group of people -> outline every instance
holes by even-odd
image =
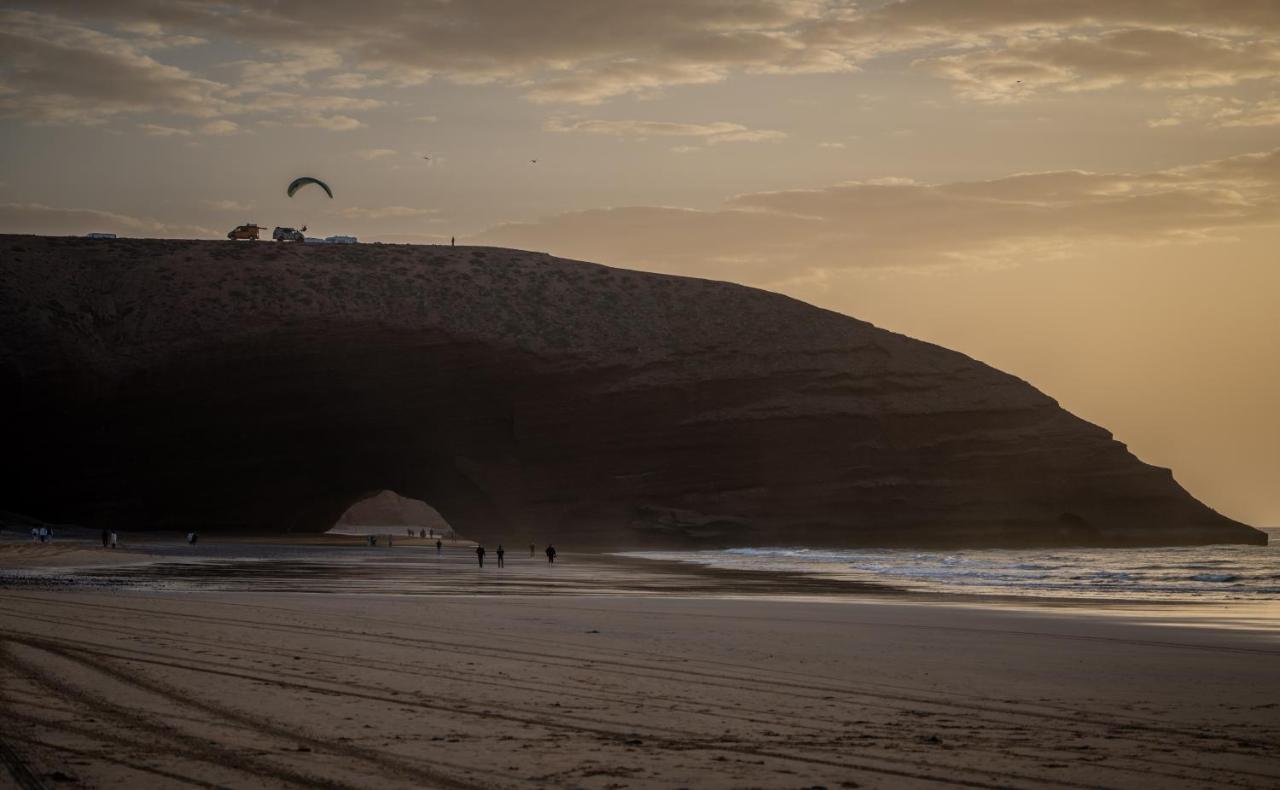
[[[51,541],[53,536],[52,530],[47,526],[43,526],[39,527],[32,527],[31,530],[32,540],[42,543],[46,543]]]
[[[103,548],[109,548],[114,549],[118,547],[118,533],[114,530],[109,530],[104,528],[101,532],[101,539]]]
[[[498,567],[505,567],[505,549],[500,542],[495,551]],[[486,551],[483,545],[477,545],[475,551],[477,556],[479,567],[483,567]],[[549,544],[545,550],[549,565],[554,563],[557,552],[554,546]],[[529,543],[530,557],[535,555],[536,545]],[[441,544],[437,540],[437,552],[439,553],[441,549]]]

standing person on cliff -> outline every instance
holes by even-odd
[[[554,563],[557,552],[553,545],[549,545],[545,550],[549,565]]]
[[[476,554],[478,559],[479,567],[483,567],[484,564],[485,550],[483,546],[477,546],[476,550]]]

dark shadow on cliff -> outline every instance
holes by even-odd
[[[12,469],[1,479],[0,506],[48,520],[162,529],[325,531],[355,502],[384,488],[430,503],[464,535],[483,541],[528,534],[571,547],[783,545],[1125,545],[1263,541],[1265,535],[1212,512],[1177,485],[1168,471],[1142,464],[1104,430],[1080,420],[1025,383],[956,353],[770,293],[724,283],[639,273],[512,250],[360,245],[346,247],[127,240],[104,244],[75,239],[1,237],[0,368],[9,415],[3,437]]]

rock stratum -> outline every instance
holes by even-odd
[[[1075,417],[1027,383],[951,351],[768,292],[726,283],[637,272],[508,249],[373,245],[356,246],[0,236],[0,383],[3,393],[5,462],[0,507],[50,521],[133,528],[323,532],[352,504],[385,488],[432,504],[460,534],[483,541],[553,541],[563,547],[838,545],[1003,546],[1264,543],[1265,534],[1215,513],[1179,487],[1168,470],[1141,463],[1105,430]]]

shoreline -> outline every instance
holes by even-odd
[[[104,550],[83,540],[65,539],[46,545],[0,540],[0,590],[73,589],[186,594],[222,592],[425,597],[470,596],[595,596],[870,603],[883,602],[936,607],[1072,613],[1105,617],[1145,619],[1202,627],[1249,630],[1280,635],[1280,601],[1171,600],[1154,598],[981,593],[925,590],[792,571],[715,567],[694,562],[591,552],[563,554],[551,575],[540,558],[509,551],[508,569],[476,576],[470,541],[449,540],[442,558],[434,557],[434,540],[400,537],[392,548],[365,548],[362,535],[334,534],[315,540],[277,537],[274,541],[245,537],[207,539],[193,547],[177,541],[132,543],[128,549]],[[259,556],[280,549],[284,555]],[[242,551],[257,545],[263,552]],[[328,551],[347,547],[351,553]]]

